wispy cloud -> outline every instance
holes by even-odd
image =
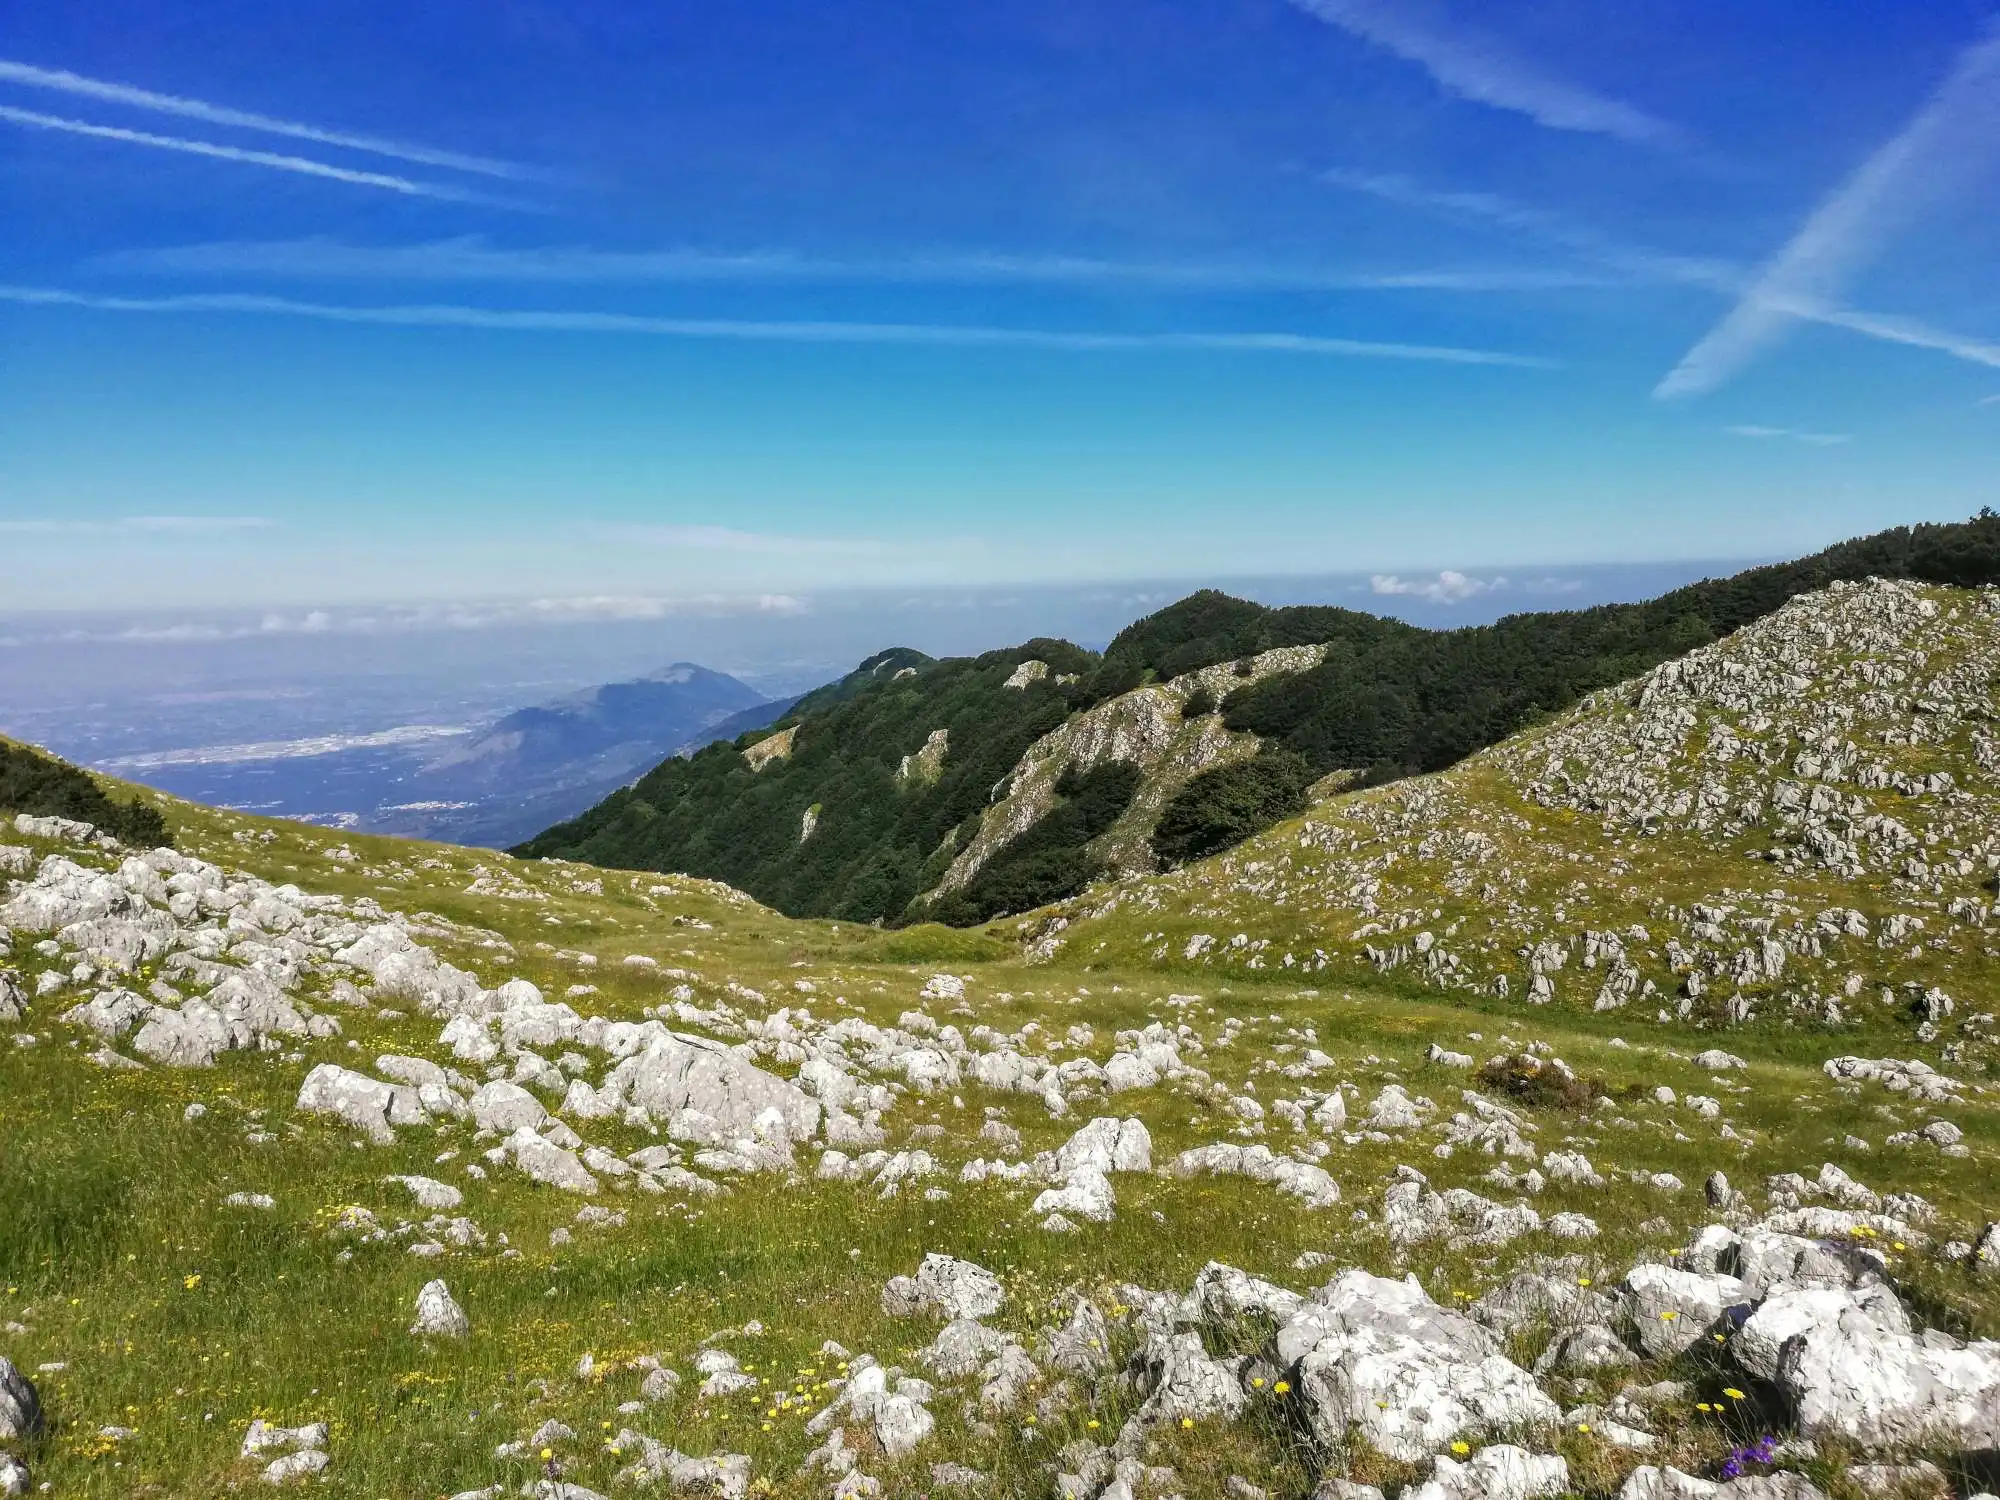
[[[297,612],[219,613],[180,618],[120,615],[54,629],[20,629],[0,637],[0,649],[68,645],[126,645],[140,647],[219,644],[289,636],[375,636],[428,632],[465,632],[538,626],[805,614],[811,609],[811,601],[789,593],[749,594],[618,595],[610,594],[303,609]]]
[[[1548,128],[1607,136],[1642,145],[1658,147],[1679,143],[1683,133],[1676,127],[1637,108],[1552,75],[1495,38],[1467,27],[1452,25],[1424,0],[1291,0],[1299,9],[1421,67],[1448,93],[1492,107],[1521,114]]]
[[[1698,288],[1734,299],[1749,296],[1757,280],[1753,272],[1729,261],[1666,252],[1621,240],[1562,216],[1490,193],[1433,189],[1399,175],[1368,174],[1334,170],[1321,175],[1329,185],[1422,210],[1486,223],[1577,255],[1635,281]],[[1882,341],[1939,351],[1969,362],[2000,368],[2000,344],[1934,327],[1916,320],[1799,298],[1778,305],[1785,316],[1840,329]]]
[[[0,533],[54,535],[173,534],[195,534],[268,529],[275,524],[268,518],[248,516],[151,515],[108,518],[0,518]]]
[[[202,101],[89,78],[65,70],[49,69],[0,58],[0,81],[196,120],[215,125],[277,135],[440,168],[504,178],[531,176],[524,168],[508,162],[369,135],[333,130]]]
[[[1734,424],[1725,429],[1729,434],[1752,439],[1781,439],[1814,446],[1835,446],[1849,443],[1851,435],[1826,433],[1754,424]]]
[[[1987,163],[2000,145],[2000,23],[1961,55],[1953,70],[1913,118],[1822,203],[1749,288],[1731,312],[1692,349],[1655,389],[1661,399],[1699,395],[1722,385],[1781,337],[1804,309],[1837,306],[1853,278],[1900,228]]]
[[[355,185],[378,188],[410,196],[498,205],[499,200],[446,185],[422,182],[396,175],[351,169],[304,158],[74,120],[0,105],[0,121],[32,129],[57,131],[209,158],[253,165]]]
[[[610,251],[578,246],[501,247],[477,235],[415,244],[378,246],[348,244],[320,237],[275,242],[233,241],[114,252],[90,262],[95,270],[129,273],[429,281],[566,282],[660,282],[769,281],[1081,284],[1119,283],[1207,290],[1529,292],[1604,285],[1610,279],[1599,273],[1534,267],[1426,267],[1384,270],[1133,261],[1086,257],[953,253],[877,259],[826,258],[777,249],[729,253],[680,247],[645,251]]]
[[[1377,596],[1405,596],[1421,598],[1434,603],[1461,603],[1508,586],[1503,575],[1481,580],[1455,570],[1442,570],[1433,577],[1407,579],[1395,574],[1375,574],[1370,579],[1370,591]]]
[[[507,310],[450,305],[352,307],[251,294],[223,293],[154,298],[106,296],[58,289],[0,286],[0,300],[39,306],[163,314],[261,314],[357,324],[545,332],[625,333],[689,339],[811,343],[1013,348],[1079,352],[1168,351],[1283,354],[1346,357],[1524,368],[1552,368],[1552,361],[1534,356],[1459,347],[1372,341],[1285,332],[1173,332],[1134,334],[960,325],[803,321],[761,321],[669,318],[609,312]]]
[[[596,528],[618,540],[685,550],[767,555],[881,555],[894,549],[890,543],[877,539],[861,537],[816,536],[746,531],[711,525],[628,524]]]
[[[1402,175],[1331,169],[1322,173],[1320,179],[1332,187],[1431,213],[1483,223],[1583,257],[1593,265],[1635,280],[1675,283],[1731,292],[1742,286],[1748,277],[1741,267],[1725,260],[1676,254],[1618,239],[1566,216],[1489,192],[1436,188]]]

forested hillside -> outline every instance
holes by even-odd
[[[1512,616],[1490,626],[1438,632],[1332,606],[1274,609],[1204,590],[1126,628],[1100,655],[1048,639],[974,658],[936,661],[908,649],[885,652],[794,706],[770,736],[746,737],[664,765],[579,818],[536,837],[517,852],[724,879],[787,914],[888,921],[932,918],[968,924],[1070,895],[1107,868],[1104,838],[1155,776],[1169,778],[1146,844],[1122,845],[1118,865],[1175,863],[1221,849],[1302,808],[1311,784],[1339,770],[1373,783],[1443,768],[1601,689],[1718,639],[1831,582],[1875,576],[1977,587],[2000,581],[2000,517],[1986,511],[1966,523],[1897,528],[1807,557],[1689,586],[1644,603]],[[1055,767],[1042,742],[1088,711],[1137,691],[1155,733],[1088,736]],[[1047,784],[969,874],[962,867],[942,899],[926,901],[1025,772],[1034,747]],[[1211,767],[1185,780],[1183,728],[1210,718]],[[1254,667],[1252,658],[1290,646],[1285,665]],[[1139,775],[1091,774],[1112,763],[1135,767]]]
[[[1008,650],[941,662],[901,649],[874,656],[848,677],[801,700],[770,735],[747,736],[665,764],[577,819],[541,834],[518,851],[631,868],[702,870],[785,912],[865,920],[895,917],[940,874],[960,824],[975,820],[1027,747],[1069,716],[1071,678],[1095,669],[1097,656],[1064,642],[1042,639]]]

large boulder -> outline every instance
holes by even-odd
[[[411,1334],[419,1337],[463,1340],[470,1335],[469,1318],[452,1296],[446,1283],[442,1279],[430,1281],[422,1288],[417,1299],[415,1320],[410,1329]]]
[[[993,1273],[975,1263],[936,1253],[928,1253],[915,1274],[918,1291],[923,1300],[949,1319],[986,1317],[998,1312],[1007,1299],[1004,1288]]]
[[[532,1127],[522,1126],[510,1135],[499,1150],[500,1155],[533,1181],[584,1196],[594,1196],[599,1190],[598,1180],[584,1167],[575,1154],[540,1135]]]
[[[1150,1389],[1147,1398],[1131,1420],[1140,1430],[1158,1423],[1209,1417],[1235,1418],[1247,1404],[1247,1397],[1236,1371],[1228,1364],[1209,1356],[1199,1333],[1151,1334],[1139,1360],[1143,1383]]]
[[[390,1084],[327,1062],[314,1067],[302,1085],[296,1106],[303,1112],[330,1115],[359,1130],[381,1145],[393,1142],[395,1126],[424,1124],[429,1120],[415,1089]]]
[[[0,928],[51,934],[80,923],[115,917],[131,919],[144,916],[149,908],[143,898],[130,891],[111,875],[82,867],[63,856],[53,856],[43,861],[34,880],[20,890],[0,908]]]
[[[1777,1349],[1773,1382],[1791,1405],[1800,1430],[1810,1436],[1840,1436],[1865,1448],[1918,1447],[1943,1441],[1963,1450],[1986,1451],[2000,1448],[2000,1343],[1984,1341],[1958,1346],[1912,1336],[1898,1306],[1892,1314],[1879,1295],[1824,1290],[1770,1298],[1771,1324],[1753,1333],[1747,1357],[1761,1366],[1773,1344]],[[1744,1327],[1750,1333],[1765,1308]]]
[[[894,1315],[936,1314],[954,1322],[983,1319],[999,1311],[1006,1301],[1006,1292],[994,1273],[970,1261],[933,1252],[926,1255],[914,1277],[895,1276],[884,1289],[883,1308]]]
[[[1167,1169],[1171,1174],[1186,1177],[1202,1175],[1236,1175],[1273,1185],[1309,1208],[1326,1208],[1340,1202],[1340,1190],[1332,1178],[1320,1167],[1276,1155],[1262,1144],[1247,1146],[1225,1143],[1187,1149],[1174,1158]]]
[[[1887,1332],[1906,1335],[1911,1331],[1906,1313],[1891,1289],[1879,1283],[1859,1292],[1839,1288],[1781,1286],[1761,1303],[1730,1342],[1730,1352],[1737,1365],[1763,1381],[1775,1381],[1786,1345],[1795,1337],[1838,1321],[1843,1312],[1853,1308],[1864,1312]]]
[[[791,1082],[764,1071],[733,1050],[703,1038],[666,1034],[655,1037],[644,1050],[620,1062],[609,1072],[599,1092],[636,1106],[680,1138],[701,1144],[721,1144],[758,1135],[760,1120],[768,1127],[772,1110],[785,1138],[794,1143],[808,1141],[818,1128],[823,1105]]]
[[[470,1097],[469,1109],[478,1128],[506,1135],[524,1127],[537,1130],[547,1118],[548,1111],[535,1096],[519,1085],[506,1079],[486,1083]]]
[[[1135,1118],[1097,1117],[1079,1130],[1054,1154],[1054,1174],[1066,1180],[1078,1168],[1091,1167],[1100,1173],[1149,1171],[1151,1166],[1151,1138],[1143,1122]]]
[[[1495,1337],[1471,1320],[1435,1305],[1414,1278],[1398,1283],[1354,1269],[1319,1291],[1279,1329],[1275,1347],[1282,1363],[1298,1362],[1299,1384],[1311,1430],[1322,1443],[1336,1446],[1356,1431],[1381,1452],[1406,1461],[1423,1458],[1464,1434],[1558,1422],[1562,1413],[1525,1372],[1497,1352]]]
[[[249,1043],[247,1029],[234,1029],[222,1014],[200,999],[187,1001],[178,1011],[155,1006],[134,1039],[133,1048],[142,1055],[169,1067],[204,1067],[213,1065],[219,1056]]]

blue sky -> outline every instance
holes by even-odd
[[[1042,0],[984,5],[380,3],[24,4],[0,14],[0,543],[9,608],[501,598],[604,601],[861,586],[1385,569],[1400,578],[1543,563],[1775,555],[1906,520],[1961,518],[2000,488],[2000,32],[1988,4],[1445,0]]]

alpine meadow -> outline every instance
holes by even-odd
[[[0,11],[0,1499],[4,1500],[2000,1500],[2000,2],[1683,5],[1547,0],[995,0],[988,5],[618,4],[22,0]]]

